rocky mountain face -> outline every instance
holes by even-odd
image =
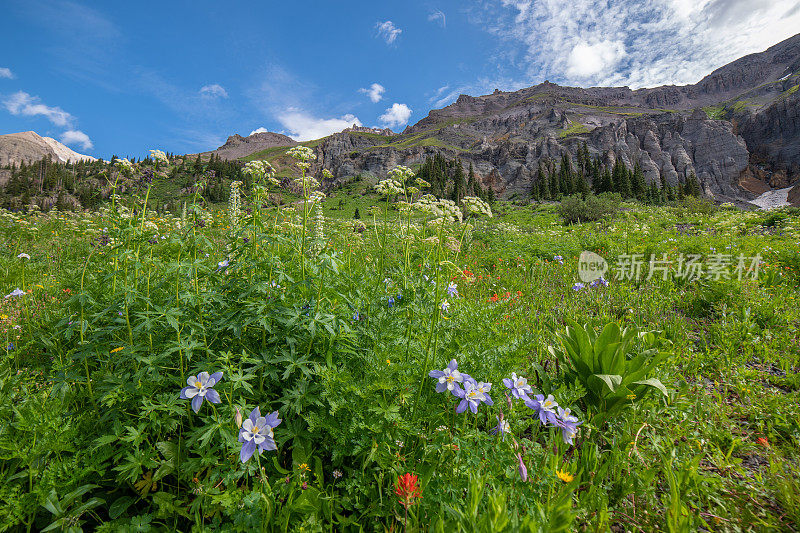
[[[396,135],[390,128],[383,128],[383,129],[375,127],[376,128],[371,127],[359,126],[353,123],[353,126],[344,129],[341,133],[347,133],[351,132],[360,133],[369,133],[377,135],[390,136]]]
[[[540,161],[559,158],[566,152],[574,159],[579,146],[586,145],[590,153],[611,165],[620,158],[629,167],[639,164],[649,183],[663,178],[672,185],[695,174],[706,194],[723,201],[752,199],[765,190],[790,186],[800,178],[800,34],[759,53],[746,56],[713,72],[696,84],[633,90],[626,87],[566,88],[547,82],[515,92],[498,91],[481,97],[462,95],[452,105],[430,112],[428,116],[398,135],[382,136],[351,130],[329,136],[316,144],[316,170],[331,169],[336,182],[358,174],[382,178],[395,165],[416,166],[435,153],[461,159],[466,168],[471,162],[480,180],[500,197],[527,197]]]
[[[13,164],[18,165],[23,162],[28,163],[38,161],[45,157],[49,157],[54,161],[66,162],[95,161],[96,158],[78,153],[52,138],[48,137],[42,137],[32,131],[0,135],[0,166]]]
[[[236,134],[228,137],[227,142],[215,150],[201,153],[200,156],[205,159],[210,157],[212,154],[226,160],[233,160],[249,156],[250,155],[270,148],[287,146],[288,147],[296,145],[298,143],[286,135],[270,132],[258,132],[246,137]]]

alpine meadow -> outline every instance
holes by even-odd
[[[12,2],[0,30],[0,170],[0,478],[0,531],[158,531],[571,532],[800,531],[800,39],[796,1],[766,0],[761,8],[729,0],[643,2],[578,0],[570,14],[549,0],[384,6],[311,6],[303,16],[283,6],[250,6],[233,13],[205,2],[163,8],[175,33],[143,13],[99,2]],[[11,43],[36,27],[38,33],[25,51]],[[265,62],[272,62],[263,83],[247,80]],[[51,22],[58,19],[85,37],[71,36]],[[235,122],[251,134],[226,136]],[[673,25],[693,19],[691,34]]]

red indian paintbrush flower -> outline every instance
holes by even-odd
[[[414,503],[414,498],[421,498],[421,489],[417,486],[418,476],[406,472],[406,474],[398,477],[395,487],[395,493],[400,499],[400,503],[407,508]]]

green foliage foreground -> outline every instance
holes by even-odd
[[[496,206],[497,219],[433,225],[385,205],[360,221],[335,220],[322,214],[343,198],[316,199],[313,219],[303,204],[279,212],[232,202],[239,218],[191,207],[183,218],[154,218],[118,204],[97,214],[2,215],[0,219],[0,298],[0,354],[0,530],[195,531],[423,530],[427,531],[788,530],[799,521],[798,282],[800,270],[794,214],[777,231],[761,224],[763,215],[724,210],[705,216],[669,208],[624,207],[615,219],[564,227],[551,208]],[[610,259],[620,253],[706,253],[723,250],[765,257],[759,279],[686,280],[675,276],[574,289],[578,253],[587,249]],[[526,378],[534,394],[550,395],[580,422],[572,445],[503,385],[513,372]],[[460,399],[447,391],[437,395],[429,371],[444,369],[452,359],[477,381],[489,383],[494,404],[457,414]],[[267,433],[276,445],[242,463],[239,425],[257,406],[264,415],[277,411],[282,422]],[[180,393],[189,378],[203,371],[223,373],[196,413]]]

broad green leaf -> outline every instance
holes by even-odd
[[[632,384],[649,386],[657,389],[662,392],[664,396],[668,396],[668,392],[664,385],[660,381],[659,379],[655,378],[649,378],[649,379],[632,382],[634,383]]]
[[[597,378],[604,382],[608,387],[612,393],[616,391],[617,387],[621,386],[622,380],[622,376],[618,375],[604,374],[593,374],[593,377]]]

